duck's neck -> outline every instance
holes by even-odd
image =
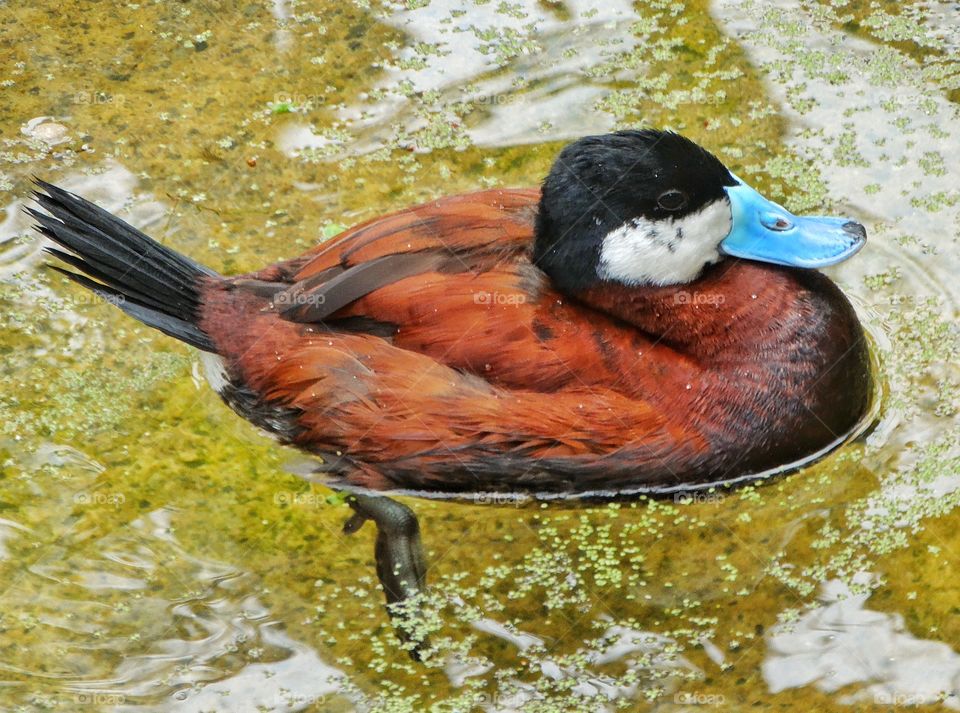
[[[787,463],[826,446],[856,426],[870,398],[870,376],[866,342],[854,310],[838,287],[820,273],[729,260],[712,267],[695,283],[670,287],[632,288],[609,285],[586,290],[578,295],[580,299],[641,329],[649,340],[655,357],[627,371],[624,376],[642,394],[665,394],[667,399],[656,404],[707,434],[715,449],[727,454],[724,469],[752,472]]]
[[[660,287],[629,287],[608,283],[587,289],[578,294],[579,299],[642,330],[653,340],[699,360],[727,359],[735,354],[755,355],[757,346],[784,343],[798,339],[810,324],[803,324],[803,320],[817,320],[806,297],[812,291],[829,293],[828,297],[835,298],[840,292],[822,275],[746,262],[728,260],[710,267],[693,283]]]
[[[754,472],[796,460],[829,444],[854,427],[866,409],[870,395],[870,375],[866,341],[853,308],[836,285],[820,273],[729,260],[710,268],[699,280],[687,285],[655,288],[597,287],[578,294],[580,299],[641,329],[659,355],[645,362],[646,368],[626,367],[624,379],[638,385],[638,393],[665,395],[658,405],[705,432],[716,450],[728,453],[727,471]]]

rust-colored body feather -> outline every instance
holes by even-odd
[[[324,458],[332,476],[346,483],[378,489],[400,488],[445,491],[515,490],[569,492],[669,486],[717,481],[786,463],[819,450],[849,430],[864,411],[870,388],[864,341],[853,310],[840,291],[819,273],[728,260],[712,267],[694,284],[659,288],[631,288],[607,284],[572,296],[558,293],[530,259],[538,190],[493,190],[438,200],[365,223],[295,259],[235,279],[205,278],[199,324],[226,362],[230,378],[297,421],[287,440]]]

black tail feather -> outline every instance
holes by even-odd
[[[155,241],[123,221],[86,200],[46,182],[34,179],[42,191],[34,192],[37,201],[50,215],[28,208],[24,210],[37,221],[37,230],[70,252],[48,247],[47,252],[63,262],[81,271],[77,273],[55,266],[51,267],[115,305],[134,318],[167,334],[205,351],[216,351],[210,339],[198,326],[202,298],[200,288],[204,278],[216,277],[216,273]]]

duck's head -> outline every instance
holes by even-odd
[[[608,281],[630,286],[683,284],[695,280],[706,267],[728,256],[799,268],[820,268],[840,262],[857,252],[867,240],[864,227],[851,219],[831,217],[798,217],[759,194],[730,172],[716,157],[690,140],[672,132],[633,130],[583,138],[563,148],[544,183],[537,221],[534,260],[561,290],[576,292]]]

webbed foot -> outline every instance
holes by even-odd
[[[419,611],[414,598],[426,592],[426,565],[417,517],[410,508],[385,496],[350,493],[345,500],[355,512],[346,522],[343,529],[347,535],[356,532],[368,520],[374,521],[377,526],[375,557],[377,573],[386,595],[387,609],[398,630],[401,639],[414,644],[411,654],[416,658],[420,658],[419,652],[426,643],[425,636],[416,629]]]

